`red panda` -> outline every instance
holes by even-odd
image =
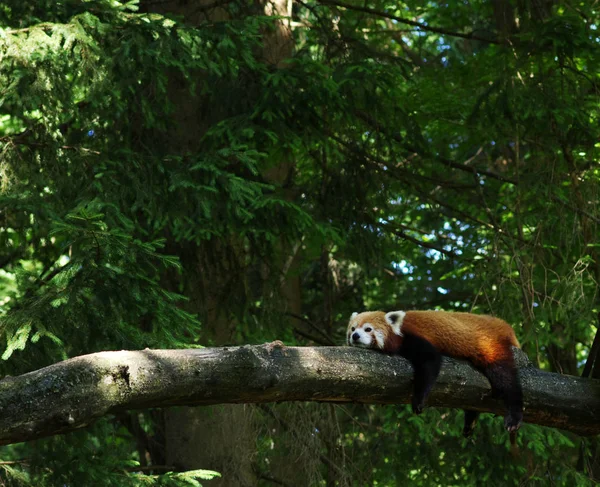
[[[348,345],[379,350],[404,356],[412,363],[414,370],[414,391],[412,401],[413,412],[421,414],[425,401],[439,374],[442,355],[468,360],[489,379],[492,388],[492,396],[503,399],[508,411],[504,421],[505,427],[511,434],[511,442],[522,421],[523,398],[511,346],[521,348],[513,330],[504,320],[490,316],[456,312],[430,311],[395,311],[387,313],[378,311],[374,312],[353,313],[348,325],[347,338]],[[466,410],[463,436],[471,436],[479,412]]]

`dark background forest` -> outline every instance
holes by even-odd
[[[16,376],[71,357],[98,351],[256,344],[279,339],[287,345],[343,345],[350,313],[363,310],[440,309],[495,314],[513,325],[525,352],[536,367],[563,374],[600,377],[590,352],[599,322],[600,59],[599,6],[592,1],[526,0],[457,1],[257,0],[40,0],[0,2],[0,374]],[[46,486],[141,485],[303,486],[592,485],[600,475],[599,440],[525,423],[518,438],[519,454],[513,456],[500,418],[484,414],[472,439],[461,438],[462,412],[430,408],[414,417],[408,406],[294,403],[143,410],[106,417],[77,432],[0,448],[0,485]]]

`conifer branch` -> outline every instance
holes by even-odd
[[[484,38],[471,33],[461,33],[438,27],[430,26],[422,22],[415,21],[394,15],[368,7],[362,7],[357,5],[353,5],[335,0],[318,0],[318,2],[324,5],[331,5],[351,10],[365,13],[379,17],[390,19],[399,23],[415,27],[422,31],[431,32],[439,34],[471,40],[475,40],[491,44],[501,44],[501,42],[496,39]]]

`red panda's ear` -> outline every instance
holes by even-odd
[[[351,316],[351,318],[353,318],[357,316],[358,314],[357,312],[353,312]]]
[[[393,325],[403,318],[404,312],[398,311],[392,311],[394,312],[389,312],[385,314],[385,319],[388,324]]]
[[[394,312],[389,312],[385,314],[385,319],[388,324],[393,327],[398,327],[401,325],[406,313],[403,311],[392,311]]]
[[[406,314],[404,311],[392,311],[394,312],[389,312],[385,314],[385,319],[386,323],[390,326],[395,334],[402,336],[401,328],[404,318]]]

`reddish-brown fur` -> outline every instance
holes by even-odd
[[[444,354],[454,357],[471,360],[475,366],[482,367],[507,359],[511,361],[512,353],[510,346],[520,347],[519,343],[511,326],[503,320],[491,316],[457,312],[429,311],[408,311],[404,316],[401,327],[401,334],[412,334],[425,339]],[[350,320],[349,332],[352,326],[361,327],[366,323],[372,324],[374,334],[377,329],[384,334],[385,344],[382,350],[388,352],[395,352],[401,347],[402,337],[394,333],[391,325],[386,322],[384,312],[377,311],[361,313]]]
[[[412,363],[414,370],[414,391],[412,401],[413,411],[418,414],[423,410],[426,399],[438,376],[441,365],[441,354],[468,360],[488,377],[494,396],[503,399],[507,408],[504,423],[511,436],[511,443],[515,442],[515,434],[523,419],[523,398],[511,346],[519,347],[514,331],[505,321],[490,316],[436,311],[393,311],[388,313],[380,312],[368,312],[352,315],[348,327],[347,340],[349,345],[369,348],[402,355]],[[465,412],[464,436],[470,436],[479,413],[471,410]]]
[[[477,366],[482,367],[512,357],[510,346],[520,347],[513,329],[501,319],[485,315],[478,315],[467,313],[457,313],[437,311],[409,311],[404,318],[401,330],[404,334],[412,333],[425,339],[445,354],[459,358],[469,359]]]

